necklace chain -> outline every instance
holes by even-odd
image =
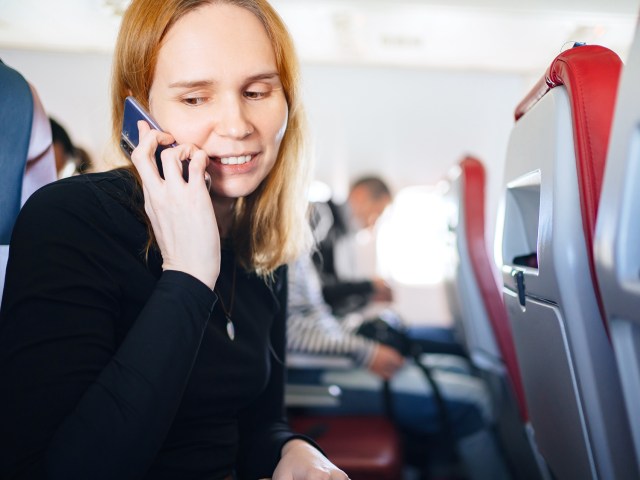
[[[217,287],[214,288],[214,292],[217,294],[220,304],[220,306],[225,316],[226,322],[226,326],[227,334],[232,341],[235,339],[235,327],[232,320],[232,315],[234,304],[235,296],[236,276],[237,270],[235,260],[234,262],[231,291],[229,302],[229,308],[227,309],[225,305],[221,294]]]

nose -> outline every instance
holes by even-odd
[[[254,129],[253,125],[249,117],[246,104],[243,97],[233,94],[229,94],[221,98],[219,103],[215,120],[214,131],[218,136],[234,139],[244,139],[253,133]]]

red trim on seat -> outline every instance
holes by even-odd
[[[619,57],[612,51],[600,46],[581,46],[563,52],[554,59],[545,75],[518,106],[515,112],[516,121],[526,113],[549,89],[563,84],[569,95],[571,105],[582,218],[592,279],[603,320],[606,326],[604,311],[597,280],[593,247],[598,207],[604,173],[610,132],[622,63]]]
[[[524,391],[511,328],[500,290],[493,275],[495,267],[490,258],[486,247],[485,232],[485,170],[481,162],[476,158],[468,156],[459,163],[462,171],[463,185],[462,199],[465,213],[464,217],[466,236],[470,260],[481,295],[490,321],[492,326],[496,341],[506,367],[518,405],[521,417],[526,423],[528,416]]]
[[[307,435],[317,442],[329,459],[340,468],[347,472],[352,480],[397,480],[402,478],[403,457],[402,442],[399,434],[393,423],[389,419],[379,416],[321,416],[294,415],[290,419],[290,423],[293,430],[299,433]]]
[[[515,120],[517,121],[527,112],[551,89],[547,81],[547,73],[541,78],[540,78],[520,103],[517,106],[514,113]]]

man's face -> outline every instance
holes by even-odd
[[[391,201],[390,196],[383,196],[378,199],[374,199],[366,187],[360,186],[353,189],[349,196],[348,201],[354,220],[359,228],[369,228],[373,227]]]

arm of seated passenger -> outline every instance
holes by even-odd
[[[347,313],[360,309],[369,303],[374,295],[375,291],[375,287],[374,282],[370,280],[352,281],[341,281],[336,280],[332,281],[327,281],[323,284],[321,289],[324,300],[331,308],[334,313],[340,314]]]
[[[303,255],[289,267],[289,296],[287,322],[287,348],[289,352],[329,355],[345,355],[350,357],[359,365],[368,365],[372,358],[377,344],[373,341],[352,333],[343,327],[336,317],[332,314],[329,307],[324,301],[318,274],[309,256]]]

